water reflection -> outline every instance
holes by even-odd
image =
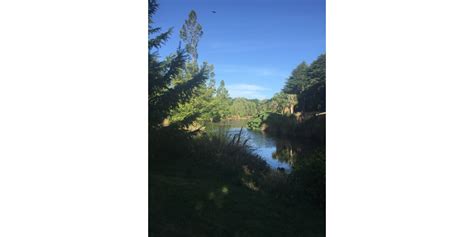
[[[235,121],[231,122],[209,124],[205,127],[207,132],[225,131],[229,137],[232,137],[240,132],[241,127],[242,129],[242,140],[248,139],[247,144],[251,147],[252,151],[266,161],[271,168],[276,169],[283,168],[286,172],[290,172],[296,160],[298,155],[309,152],[314,149],[310,144],[306,144],[300,141],[293,141],[272,137],[260,131],[249,130],[245,126],[245,121]]]

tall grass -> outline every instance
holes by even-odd
[[[192,173],[203,175],[211,175],[231,181],[235,184],[247,184],[252,183],[253,186],[260,190],[260,183],[266,173],[270,171],[270,168],[266,162],[252,152],[252,148],[248,144],[248,138],[243,137],[243,128],[236,134],[230,134],[222,128],[215,132],[209,133],[204,132],[194,135],[175,128],[167,127],[150,134],[150,159],[149,161],[150,171],[158,171],[165,166],[174,167],[173,169],[185,169],[187,174]]]
[[[325,236],[324,205],[325,188],[324,163],[311,159],[319,156],[312,157],[304,163],[296,163],[291,174],[270,169],[266,163],[253,153],[242,130],[235,134],[228,134],[223,130],[213,134],[199,133],[194,135],[171,126],[149,133],[150,146],[149,173],[149,228],[150,236]]]
[[[207,177],[214,177],[218,179],[225,180],[235,185],[242,185],[254,191],[264,192],[276,197],[293,201],[305,199],[320,207],[324,207],[325,199],[325,161],[324,152],[318,152],[306,157],[297,157],[291,174],[271,169],[265,161],[252,152],[252,148],[248,144],[248,138],[243,136],[243,128],[237,133],[231,134],[223,127],[212,133],[200,133],[195,135],[173,128],[167,128],[150,135],[150,142],[157,142],[150,149],[150,172],[159,172],[160,168],[167,171],[180,172],[184,175],[198,178]]]

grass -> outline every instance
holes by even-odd
[[[209,137],[205,136],[196,138],[177,137],[171,138],[165,133],[160,135],[168,139],[157,139],[163,145],[159,151],[149,151],[157,156],[150,162],[149,191],[149,222],[150,236],[325,236],[325,216],[324,209],[317,208],[311,202],[301,199],[292,199],[278,193],[288,189],[285,182],[286,176],[275,171],[269,169],[266,163],[256,157],[245,148],[244,141],[234,142],[217,137]],[[185,147],[187,151],[178,148]]]

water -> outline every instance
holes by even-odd
[[[223,130],[227,133],[229,137],[239,133],[242,127],[242,140],[249,139],[247,143],[251,148],[252,151],[259,156],[273,169],[283,168],[286,172],[291,172],[292,167],[296,159],[296,153],[300,154],[306,152],[306,146],[300,142],[292,141],[285,139],[273,137],[261,131],[251,130],[246,127],[246,121],[226,121],[226,122],[207,124],[206,129],[207,132],[214,132],[218,130]]]
[[[279,168],[283,168],[288,171],[292,168],[289,163],[284,161],[281,161],[275,158],[277,153],[277,144],[274,138],[272,138],[262,132],[250,130],[246,128],[242,128],[242,137],[249,140],[247,143],[252,149],[253,152],[258,155],[264,160],[265,160],[270,167],[275,169]],[[229,137],[239,133],[241,128],[239,127],[232,127],[227,130]]]

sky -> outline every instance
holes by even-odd
[[[310,63],[325,51],[326,38],[325,29],[325,0],[159,0],[160,7],[154,18],[155,24],[163,29],[173,28],[173,35],[160,50],[160,56],[166,56],[176,51],[179,44],[179,31],[187,18],[190,11],[195,10],[197,14],[197,20],[202,25],[204,33],[198,45],[199,62],[207,62],[214,65],[217,84],[223,79],[231,97],[241,97],[263,99],[268,99],[281,90],[285,82],[295,67],[303,61]]]

